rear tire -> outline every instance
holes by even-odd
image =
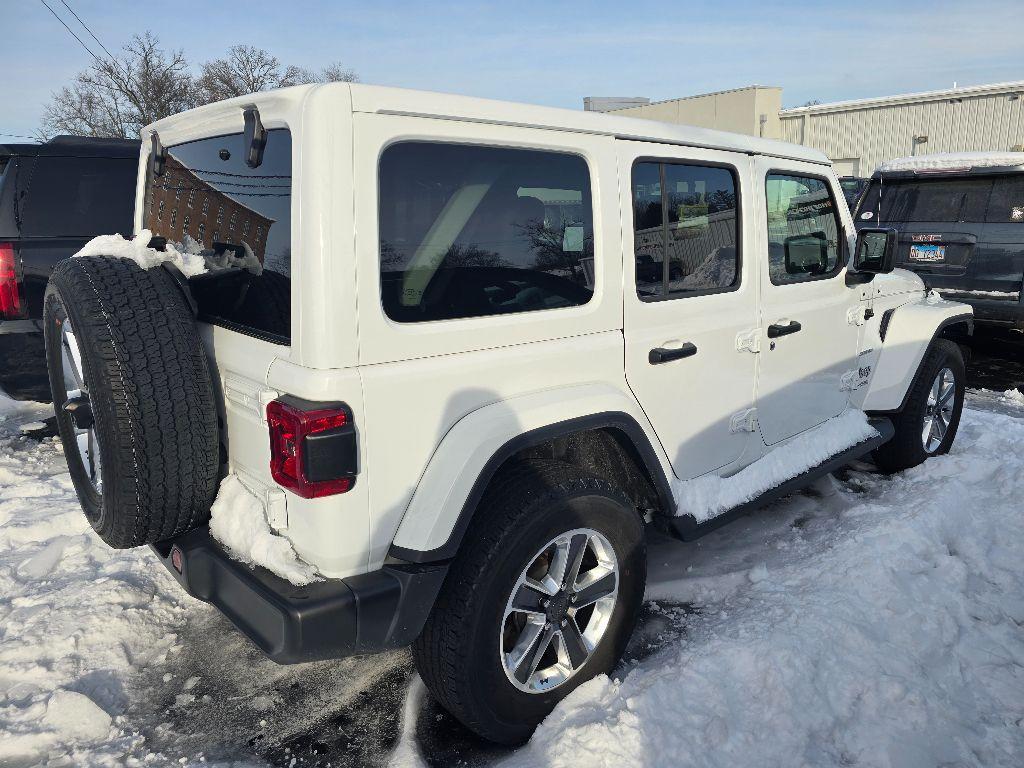
[[[44,326],[48,372],[58,428],[72,480],[89,523],[106,543],[115,548],[127,548],[169,539],[194,527],[206,520],[216,491],[219,468],[219,431],[212,382],[193,317],[178,286],[163,269],[143,270],[131,260],[103,257],[81,257],[62,261],[53,271],[44,300]]]
[[[536,459],[516,465],[502,474],[485,494],[426,626],[412,648],[421,678],[442,706],[478,735],[504,745],[524,742],[561,699],[588,679],[614,669],[634,628],[644,591],[646,572],[644,525],[634,507],[619,489],[564,462]],[[557,570],[560,550],[566,562],[576,560],[579,577],[573,577],[571,567],[558,578],[569,587],[542,592],[524,582],[525,578],[546,580]],[[517,650],[539,648],[549,638],[548,650],[516,666]],[[512,596],[530,602],[530,612],[518,612]],[[614,592],[604,593],[612,587],[611,571],[617,572]],[[535,646],[529,643],[532,631],[538,639]]]
[[[958,345],[946,339],[936,339],[926,352],[902,410],[893,420],[896,431],[892,440],[875,450],[874,457],[877,465],[885,472],[901,471],[922,464],[927,458],[948,453],[956,434],[962,411],[965,390],[966,372],[962,353]]]

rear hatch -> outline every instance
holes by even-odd
[[[1007,194],[1006,186],[1022,179],[1020,175],[984,173],[917,173],[876,174],[862,199],[856,217],[857,226],[895,227],[899,232],[895,265],[917,272],[932,286],[948,295],[1018,301],[1022,286],[1024,237],[1003,232],[1006,227],[996,220],[1001,218],[1001,201]],[[1023,221],[1019,228],[1024,236]]]

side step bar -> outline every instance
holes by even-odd
[[[895,429],[890,419],[885,417],[872,417],[868,421],[880,435],[857,444],[842,452],[831,457],[821,464],[765,492],[756,498],[729,510],[709,520],[699,523],[690,515],[660,518],[661,526],[666,533],[684,541],[693,541],[769,503],[801,489],[814,480],[838,469],[854,460],[861,458],[894,437]]]

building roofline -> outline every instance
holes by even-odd
[[[776,90],[783,91],[782,87],[759,84],[752,84],[750,85],[698,94],[655,101],[650,101],[648,104],[639,106],[651,106],[714,96],[750,90]],[[639,107],[628,107],[620,109],[614,110],[610,110],[605,114],[610,114],[628,109],[635,109]]]
[[[1024,81],[1012,81],[999,83],[902,94],[890,96],[841,101],[784,109],[779,112],[779,118],[793,117],[805,114],[823,113],[875,107],[882,107],[900,103],[922,101],[935,101],[953,98],[963,98],[1003,92],[1024,92]]]

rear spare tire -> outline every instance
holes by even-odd
[[[51,275],[44,302],[44,328],[48,370],[58,428],[74,486],[90,524],[107,544],[121,549],[166,540],[205,521],[216,492],[219,467],[218,419],[211,377],[190,308],[172,277],[162,269],[144,270],[131,260],[102,257],[79,257],[60,262]]]

